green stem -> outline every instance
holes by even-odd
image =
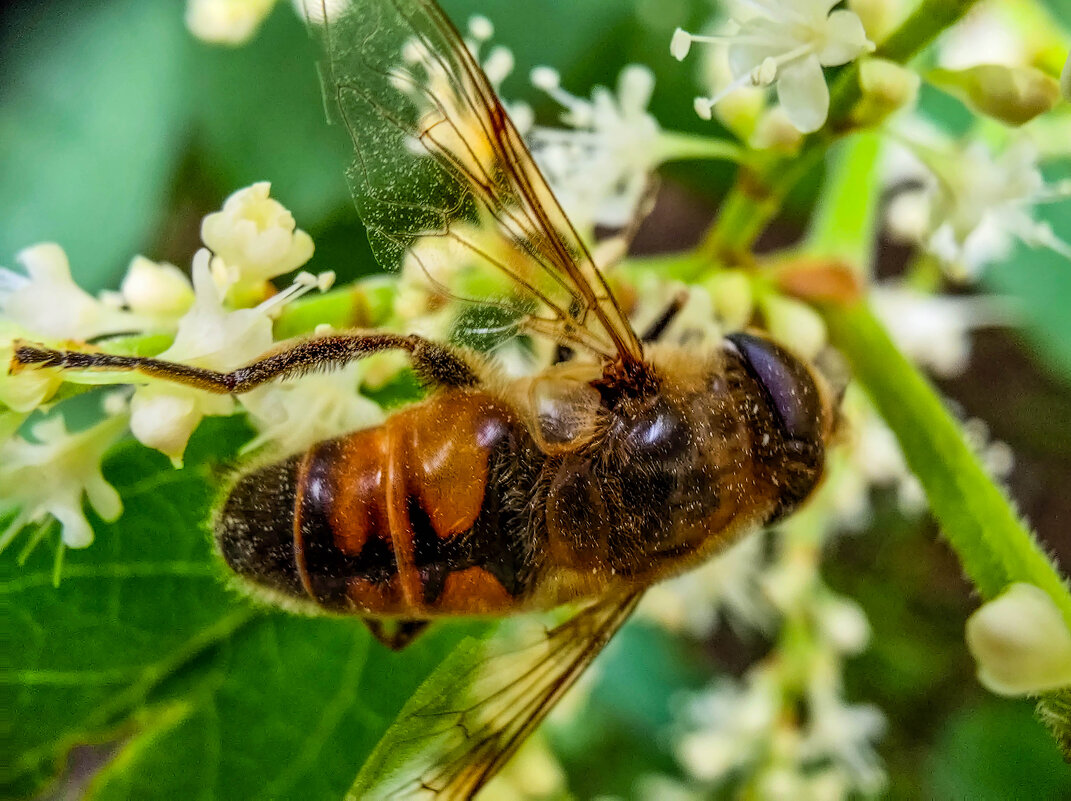
[[[661,133],[657,147],[658,155],[656,161],[660,163],[684,160],[719,160],[730,161],[740,164],[748,162],[751,157],[749,151],[734,142],[705,136],[681,132],[666,131]]]
[[[900,353],[881,324],[864,304],[848,307],[830,306],[823,309],[833,342],[848,360],[853,372],[900,443],[909,466],[922,483],[933,512],[966,573],[985,599],[993,598],[1012,582],[1029,582],[1048,593],[1071,628],[1071,598],[1064,580],[1018,515],[1010,500],[988,475],[963,436],[961,428],[927,380]]]
[[[789,160],[780,159],[768,168],[755,170],[743,167],[738,174],[736,182],[723,202],[715,223],[699,246],[699,252],[708,259],[732,262],[739,261],[742,255],[748,253],[761,233],[783,205],[785,197],[794,185],[825,156],[825,147],[803,150],[796,158]]]

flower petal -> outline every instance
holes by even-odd
[[[852,11],[842,9],[831,13],[826,22],[826,42],[818,54],[821,64],[825,66],[834,66],[844,64],[858,57],[861,53],[873,51],[876,47],[867,37],[860,18]]]
[[[777,82],[777,91],[779,100],[793,125],[803,133],[810,133],[819,129],[826,120],[829,107],[829,93],[821,66],[817,57],[812,54],[798,61],[791,63],[781,68]]]

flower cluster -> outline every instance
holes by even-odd
[[[742,794],[768,799],[845,798],[854,793],[873,794],[884,786],[884,776],[872,747],[884,730],[884,717],[874,706],[846,704],[840,682],[843,660],[862,651],[870,635],[865,615],[852,601],[838,596],[823,585],[818,575],[820,553],[814,544],[830,518],[825,510],[813,505],[787,522],[778,535],[777,556],[764,568],[759,584],[767,603],[782,619],[776,649],[739,679],[720,678],[690,700],[682,713],[676,738],[676,752],[691,781],[685,796],[707,797],[712,787],[742,781]],[[827,486],[813,504],[826,506],[834,495]]]
[[[1034,218],[1036,205],[1071,198],[1071,183],[1047,184],[1040,171],[1038,151],[1027,138],[1015,138],[997,154],[979,139],[960,145],[945,141],[924,127],[916,126],[915,131],[899,136],[906,146],[891,171],[891,183],[918,187],[899,192],[887,208],[890,231],[901,240],[916,244],[940,259],[951,277],[962,282],[977,279],[987,264],[1007,258],[1016,240],[1032,247],[1048,248],[1071,261],[1071,245],[1056,235],[1050,225]]]
[[[594,87],[589,100],[571,94],[561,87],[559,73],[548,67],[537,68],[532,74],[532,83],[547,94],[564,109],[560,119],[565,128],[535,126],[529,130],[526,137],[539,164],[573,223],[585,231],[595,224],[613,228],[623,228],[632,221],[660,155],[660,127],[647,108],[654,89],[654,75],[645,65],[629,65],[620,72],[615,93],[604,87]]]
[[[155,355],[160,359],[225,372],[254,360],[273,346],[273,321],[283,306],[306,292],[330,287],[334,275],[299,273],[289,288],[277,292],[269,280],[300,267],[313,255],[312,241],[283,206],[270,197],[270,185],[259,182],[228,197],[221,211],[206,215],[201,229],[205,246],[192,259],[192,281],[177,267],[138,256],[132,260],[118,291],[92,296],[74,283],[65,253],[51,242],[27,249],[18,256],[25,272],[0,270],[0,357],[9,362],[17,339],[64,348],[123,352],[140,338],[166,337],[171,344]],[[115,519],[120,509],[117,496],[101,476],[100,463],[108,449],[128,431],[143,444],[163,452],[179,465],[191,434],[204,417],[246,411],[259,434],[250,447],[269,445],[282,453],[298,450],[320,439],[379,421],[382,411],[356,391],[362,378],[357,367],[297,383],[268,384],[237,400],[138,373],[59,373],[57,367],[38,370],[8,371],[0,379],[0,398],[7,410],[0,412],[4,479],[0,486],[0,506],[16,512],[4,538],[9,539],[27,524],[57,519],[67,546],[85,547],[93,538],[82,511],[83,494],[104,520]],[[101,422],[85,431],[68,432],[58,412],[31,426],[22,424],[34,410],[50,410],[52,398],[64,380],[88,388],[95,384],[133,383],[133,388],[108,395]]]

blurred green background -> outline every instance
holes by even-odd
[[[264,179],[318,244],[312,270],[334,269],[341,281],[376,271],[342,176],[349,152],[343,132],[326,126],[314,65],[316,49],[287,3],[281,3],[252,42],[240,48],[214,47],[194,40],[183,24],[183,4],[174,0],[57,0],[11,4],[4,9],[0,103],[0,264],[13,268],[16,251],[37,241],[57,241],[67,250],[77,282],[92,291],[115,286],[135,253],[187,267],[199,243],[199,220],[236,189]],[[1071,775],[1025,701],[998,700],[978,687],[963,642],[963,622],[976,603],[931,521],[902,519],[892,498],[879,497],[871,530],[836,542],[825,567],[831,585],[861,602],[874,628],[873,646],[847,668],[848,697],[879,704],[891,725],[879,749],[889,772],[891,798],[988,799],[1071,798]],[[968,373],[940,386],[967,417],[981,417],[1016,453],[1011,493],[1063,566],[1071,563],[1071,266],[1052,254],[1023,249],[987,274],[988,288],[1017,301],[1021,328],[980,334]],[[496,24],[495,41],[513,49],[519,67],[503,88],[505,97],[530,101],[543,122],[551,122],[556,110],[526,84],[527,70],[541,63],[559,68],[565,88],[584,95],[594,83],[612,84],[622,65],[641,60],[655,71],[658,85],[651,110],[666,129],[712,132],[692,111],[694,64],[673,62],[667,46],[675,26],[698,30],[712,10],[703,0],[455,0],[443,4],[456,21],[481,12]],[[720,634],[710,643],[684,643],[644,623],[628,626],[603,663],[603,676],[582,726],[554,741],[577,798],[627,791],[638,774],[674,770],[668,744],[652,738],[668,721],[671,698],[683,688],[700,686],[718,671],[739,672],[764,644]],[[731,170],[704,165],[670,170],[667,194],[639,240],[645,248],[677,248],[691,245],[731,180]],[[777,226],[782,239],[795,235],[820,180],[816,175]],[[963,107],[936,92],[924,92],[923,103],[936,117],[961,122]],[[1057,232],[1071,239],[1067,204],[1046,209]],[[889,246],[878,259],[881,274],[895,275],[903,255]],[[1071,20],[1071,1],[1049,0],[1056,17]],[[1052,175],[1071,175],[1071,163],[1052,165]]]

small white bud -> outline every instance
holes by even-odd
[[[494,33],[494,28],[492,22],[486,17],[482,15],[473,15],[468,22],[468,29],[473,38],[481,42],[486,41],[493,37]]]
[[[704,281],[704,285],[711,297],[716,314],[725,329],[730,332],[743,329],[749,322],[753,314],[754,302],[751,282],[747,274],[742,270],[723,270]]]
[[[831,598],[820,606],[819,621],[823,632],[835,648],[840,652],[846,654],[858,654],[865,648],[870,636],[870,627],[864,612],[857,604],[846,598]]]
[[[554,69],[547,66],[540,66],[533,69],[530,76],[531,82],[535,87],[544,91],[551,91],[557,89],[560,85],[560,74]]]
[[[979,681],[994,693],[1005,695],[1020,695],[1035,694],[1071,685],[1071,632],[1061,613],[1048,594],[1033,584],[1015,583],[995,599],[983,605],[968,620],[966,626],[966,642],[977,663]]]
[[[688,54],[690,50],[692,42],[692,35],[678,27],[673,34],[670,45],[670,51],[672,56],[679,61],[683,60]]]
[[[497,46],[492,49],[483,65],[483,69],[491,82],[496,87],[512,73],[515,65],[514,55],[508,47]]]
[[[126,304],[137,313],[151,315],[174,316],[183,314],[194,301],[194,293],[190,281],[180,269],[170,263],[156,263],[140,255],[133,258],[121,285],[121,295]]]
[[[853,119],[861,125],[874,125],[879,123],[891,114],[900,109],[913,104],[916,100],[921,81],[917,73],[891,61],[878,58],[870,58],[860,62],[859,81],[862,97],[858,107],[853,113]]]
[[[193,398],[185,394],[165,394],[142,392],[135,395],[132,401],[130,426],[133,434],[144,445],[159,450],[173,459],[181,458],[189,438],[202,416]]]
[[[768,330],[774,339],[787,345],[795,352],[808,359],[814,359],[827,343],[827,333],[825,324],[821,316],[811,307],[797,300],[780,296],[770,296],[764,300],[763,305]]]
[[[927,77],[930,82],[961,100],[974,110],[1012,126],[1018,126],[1051,109],[1058,99],[1061,91],[1060,83],[1048,74],[1030,66],[1007,66],[995,64],[983,64],[960,70],[942,69],[932,70]]]

